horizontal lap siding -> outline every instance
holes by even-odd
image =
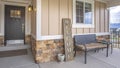
[[[70,18],[71,20],[71,22],[73,22],[73,18],[72,20],[73,14],[73,9],[72,11],[73,5],[73,0],[42,0],[42,34],[43,36],[50,35],[62,35],[62,18]],[[77,34],[90,33],[106,32],[108,32],[108,16],[107,12],[108,13],[106,9],[107,8],[105,3],[100,2],[96,1],[95,2],[94,16],[95,15],[94,21],[95,19],[94,23],[95,27],[93,28],[73,28],[72,31],[73,34]]]

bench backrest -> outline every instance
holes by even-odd
[[[86,35],[75,35],[74,37],[74,41],[75,45],[80,45],[84,44],[95,43],[96,41],[96,35],[94,34],[88,34]]]

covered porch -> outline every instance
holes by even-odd
[[[1,15],[0,18],[0,27],[1,25],[0,32],[0,51],[8,51],[8,52],[12,50],[26,49],[28,51],[25,55],[9,57],[4,57],[0,58],[0,67],[3,68],[68,68],[66,67],[72,68],[76,67],[87,68],[119,68],[119,60],[120,54],[119,56],[120,51],[119,48],[113,48],[113,54],[109,54],[109,57],[105,57],[106,52],[105,54],[106,49],[102,50],[99,50],[99,52],[90,51],[88,54],[88,62],[85,66],[84,62],[83,58],[84,58],[83,53],[80,51],[77,52],[77,56],[75,57],[73,56],[74,52],[74,44],[72,44],[72,49],[69,49],[71,54],[67,54],[67,56],[71,56],[72,58],[71,60],[62,62],[63,63],[58,62],[58,57],[57,59],[58,54],[66,54],[65,51],[66,50],[64,42],[63,27],[63,22],[62,20],[68,18],[72,26],[70,35],[71,35],[73,41],[72,42],[74,41],[74,36],[77,35],[83,35],[94,34],[96,35],[96,39],[101,40],[111,40],[111,34],[109,30],[109,7],[120,5],[120,1],[118,0],[113,0],[115,1],[109,0],[24,0],[20,1],[12,0],[0,0],[0,8],[3,10],[0,10]],[[22,40],[22,48],[19,43],[15,48],[14,44],[9,44],[13,46],[11,48],[11,46],[6,49],[7,45],[10,42],[6,40],[12,40],[6,38],[5,22],[5,7],[6,5],[12,7],[12,6],[16,7],[24,7],[24,24],[21,24],[21,33],[23,33]],[[13,12],[9,12],[13,14],[12,16],[10,15],[11,18],[16,18],[11,20],[17,21],[14,23],[17,23],[22,16],[20,16],[22,11],[20,13],[17,9]],[[10,37],[15,36],[15,32],[14,35],[10,35]],[[14,14],[14,12],[17,14],[17,16],[15,15]]]

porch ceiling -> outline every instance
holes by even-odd
[[[105,1],[109,3],[110,2],[120,2],[120,0],[102,0],[100,1]]]
[[[0,1],[7,2],[13,2],[24,3],[29,3],[27,4],[31,3],[31,0],[0,0]]]

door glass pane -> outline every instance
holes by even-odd
[[[10,17],[13,18],[21,18],[21,11],[19,10],[10,10]]]
[[[85,22],[83,23],[88,24],[92,24],[92,4],[88,3],[85,3],[85,16],[84,20]]]
[[[84,21],[83,22],[84,15],[84,11],[83,13],[84,7],[84,3],[80,1],[76,1],[76,23],[83,23]]]

